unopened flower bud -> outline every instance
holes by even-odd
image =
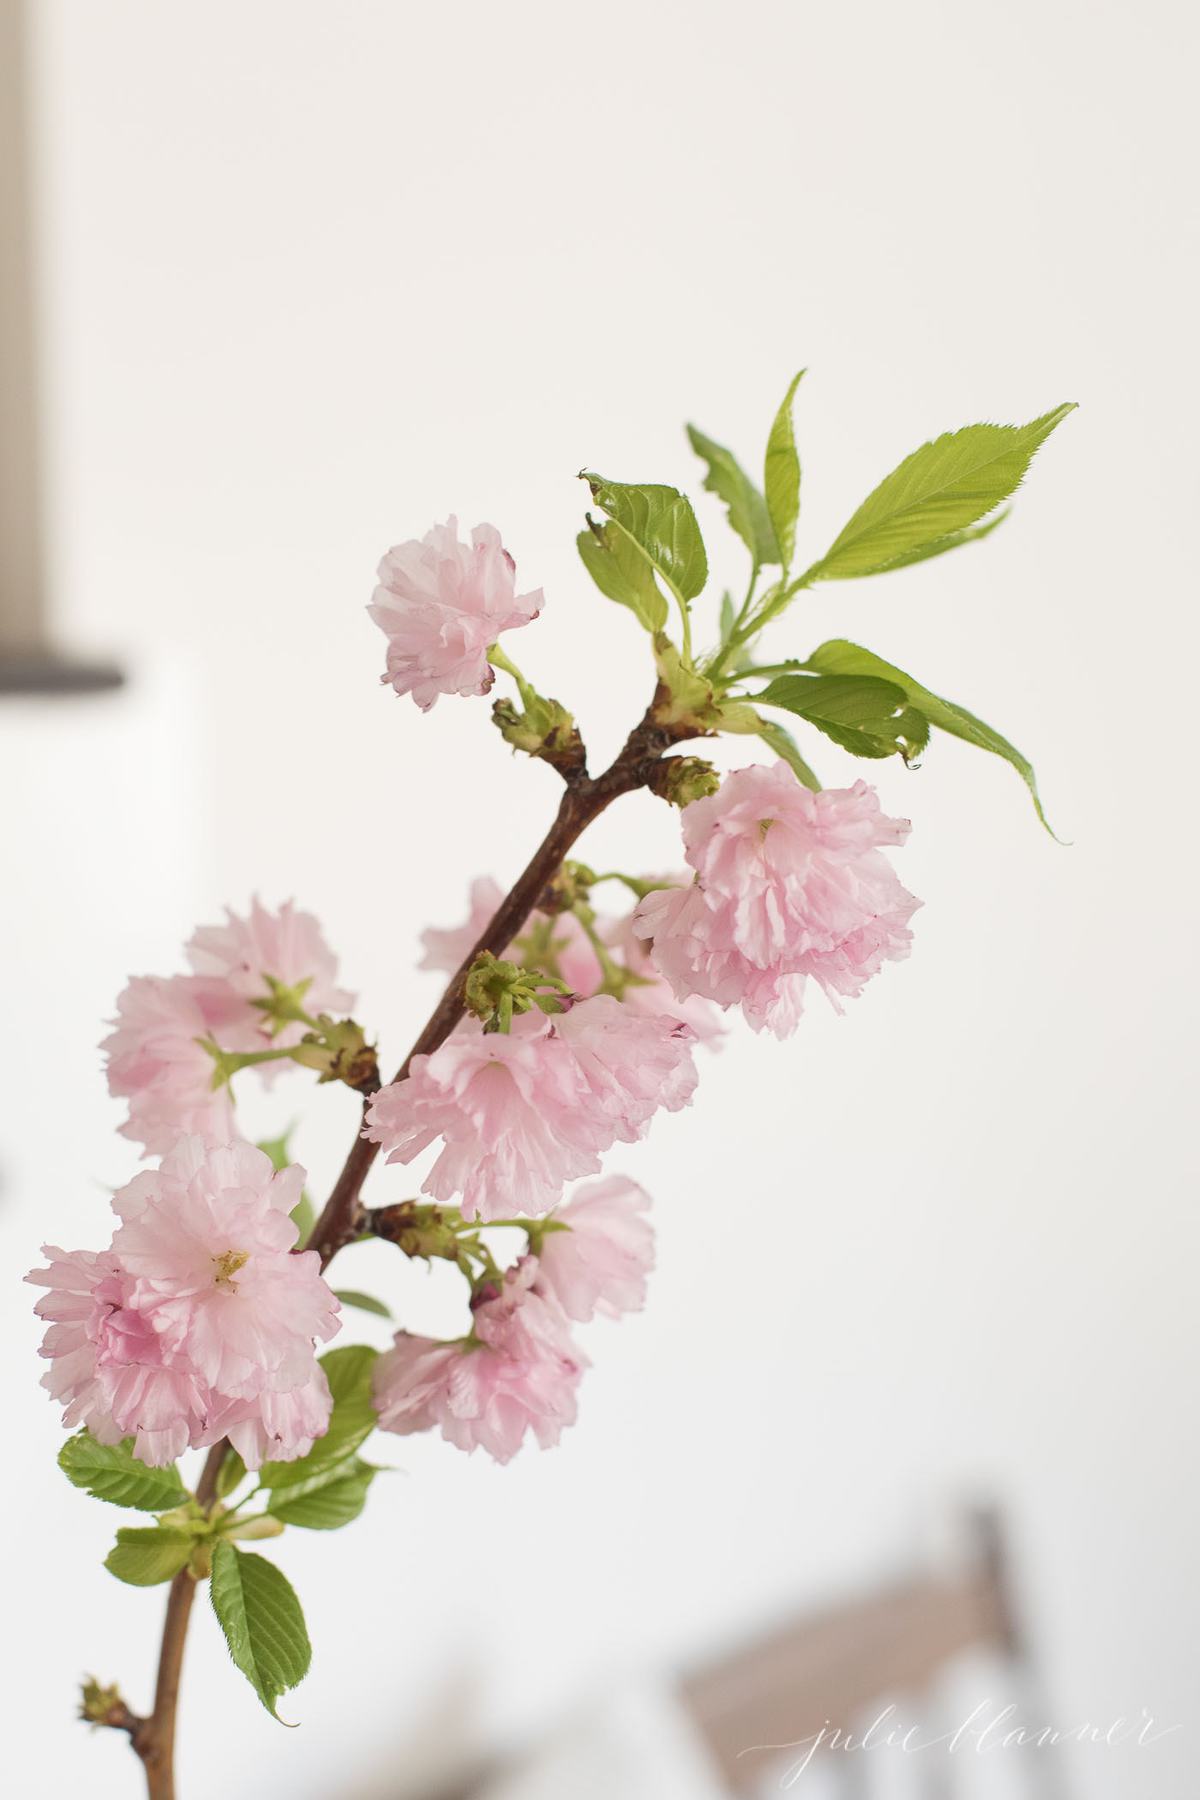
[[[493,719],[503,738],[516,749],[549,762],[564,774],[582,772],[585,766],[585,753],[573,716],[559,702],[528,692],[524,710],[519,710],[511,700],[499,699],[493,704]]]
[[[712,765],[703,759],[691,756],[669,758],[656,765],[649,785],[655,793],[675,806],[682,808],[695,801],[715,794],[720,786],[720,777]]]

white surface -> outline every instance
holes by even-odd
[[[496,521],[548,609],[518,648],[531,673],[576,708],[598,757],[616,744],[649,685],[632,621],[593,593],[575,558],[580,466],[700,487],[680,426],[687,416],[753,458],[790,372],[803,362],[804,548],[818,553],[875,480],[928,434],[979,417],[1026,418],[1067,397],[1083,403],[1042,454],[1012,521],[984,547],[894,577],[816,593],[776,634],[780,655],[851,634],[995,722],[1035,757],[1066,851],[1045,839],[1011,770],[944,742],[917,775],[880,768],[883,796],[915,821],[901,872],[923,899],[916,952],[838,1021],[818,1002],[790,1045],[738,1036],[706,1069],[700,1103],[620,1161],[656,1194],[662,1261],[644,1317],[593,1332],[581,1424],[558,1453],[494,1469],[431,1440],[399,1443],[364,1523],[334,1539],[290,1534],[279,1556],[307,1602],[317,1661],[282,1734],[229,1669],[208,1617],[197,1617],[180,1742],[187,1798],[380,1794],[475,1742],[528,1733],[625,1660],[679,1659],[890,1563],[930,1498],[991,1490],[1009,1505],[1055,1709],[1070,1720],[1150,1709],[1188,1727],[1142,1756],[1089,1754],[1077,1781],[1085,1800],[1191,1800],[1195,1452],[1193,1131],[1187,1122],[1194,1040],[1195,241],[1187,192],[1195,19],[1182,5],[767,5],[331,7],[308,0],[42,0],[38,13],[56,572],[64,631],[129,659],[136,679],[123,698],[0,712],[6,879],[4,1267],[16,1278],[43,1237],[99,1241],[107,1182],[131,1170],[91,1047],[126,968],[167,968],[172,947],[226,899],[294,894],[322,915],[394,1063],[435,995],[412,965],[421,924],[458,918],[471,874],[513,874],[555,803],[554,779],[505,755],[481,705],[442,703],[427,719],[376,686],[381,644],[362,610],[380,551],[449,512]],[[3,1320],[7,1421],[33,1445],[6,1541],[9,1758],[14,1791],[120,1798],[137,1790],[128,1748],[70,1725],[74,1680],[87,1667],[146,1697],[161,1597],[118,1589],[98,1565],[116,1516],[71,1494],[53,1467],[59,1427],[34,1385],[31,1291],[11,1288]],[[673,863],[672,816],[639,797],[595,830],[588,858]],[[451,1293],[368,1248],[346,1256],[343,1280],[388,1285],[417,1329],[444,1323]],[[348,1095],[318,1096],[299,1145],[324,1189],[353,1127]],[[742,568],[703,497],[719,575]],[[813,746],[827,780],[861,768]]]

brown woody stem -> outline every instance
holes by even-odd
[[[393,1079],[404,1081],[416,1056],[436,1051],[464,1015],[464,983],[474,959],[485,952],[500,953],[514,940],[582,832],[620,795],[652,784],[658,759],[675,742],[698,734],[695,726],[657,723],[655,714],[659,695],[610,768],[598,777],[588,777],[582,755],[575,765],[561,769],[566,786],[556,817],[545,838],[450,982]],[[187,1570],[175,1576],[169,1588],[153,1712],[132,1724],[131,1741],[145,1767],[149,1800],[175,1800],[174,1745],[178,1696],[185,1642],[197,1581]],[[359,1195],[380,1147],[358,1135],[305,1248],[318,1250],[324,1269],[340,1249],[359,1236],[366,1220]],[[222,1441],[209,1452],[195,1494],[205,1508],[213,1502],[226,1445]]]

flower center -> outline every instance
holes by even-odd
[[[232,1278],[249,1260],[249,1252],[228,1250],[220,1256],[212,1258],[215,1273],[214,1280],[216,1286],[231,1292],[237,1292],[237,1284]]]
[[[772,817],[758,820],[758,826],[761,836],[765,838],[770,828],[776,822]]]

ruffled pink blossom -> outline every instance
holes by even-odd
[[[229,1001],[220,1041],[222,1049],[252,1051],[273,1044],[283,1049],[299,1042],[307,1027],[298,1020],[279,1025],[252,1003],[271,997],[267,978],[298,993],[303,1010],[311,1016],[349,1014],[355,1003],[355,995],[337,985],[337,958],[327,944],[317,918],[286,901],[275,911],[264,907],[255,896],[245,917],[227,908],[225,924],[198,927],[185,948],[193,972],[225,991]],[[288,1064],[263,1063],[255,1070],[268,1083]]]
[[[465,1021],[436,1053],[414,1058],[407,1080],[385,1087],[370,1104],[365,1135],[389,1151],[388,1161],[408,1163],[440,1137],[444,1146],[423,1184],[423,1191],[446,1203],[458,1197],[464,1218],[494,1219],[517,1211],[538,1214],[556,1204],[567,1181],[599,1171],[599,1156],[616,1141],[640,1138],[660,1105],[674,1111],[689,1102],[696,1078],[691,1053],[693,1033],[676,1019],[637,1016],[610,996],[595,996],[550,1019],[534,1011],[515,1020],[510,1033],[490,1032]]]
[[[170,1462],[184,1450],[230,1436],[249,1465],[301,1456],[327,1427],[331,1402],[327,1382],[316,1361],[314,1339],[329,1339],[338,1328],[338,1304],[323,1280],[315,1253],[289,1254],[298,1234],[288,1214],[298,1199],[305,1173],[296,1166],[276,1173],[265,1155],[245,1143],[216,1148],[199,1137],[183,1138],[159,1171],[146,1171],[118,1192],[113,1203],[122,1220],[107,1253],[45,1251],[51,1265],[27,1278],[49,1290],[35,1310],[49,1322],[41,1352],[52,1364],[42,1384],[64,1405],[67,1426],[84,1425],[103,1443],[133,1437],[135,1455],[152,1466]]]
[[[725,1006],[740,1004],[756,1030],[765,1025],[781,1036],[794,1028],[802,1003],[804,979],[814,978],[837,1007],[839,996],[855,996],[885,962],[907,956],[912,939],[907,923],[920,903],[902,887],[881,849],[903,843],[910,825],[882,814],[876,793],[861,780],[848,789],[811,793],[781,764],[751,767],[727,776],[718,793],[691,804],[683,812],[684,844],[696,880],[690,888],[653,892],[636,908],[634,930],[652,943],[653,958],[680,998],[695,993]]]
[[[482,1447],[501,1463],[509,1461],[530,1432],[544,1449],[557,1443],[564,1427],[576,1421],[578,1385],[586,1360],[571,1339],[566,1320],[557,1305],[534,1290],[538,1262],[528,1256],[507,1272],[501,1288],[483,1288],[473,1303],[474,1337],[450,1345],[398,1332],[393,1349],[378,1359],[374,1374],[375,1401],[382,1428],[403,1434],[436,1425],[450,1442],[467,1451]]]
[[[583,1184],[546,1224],[568,1229],[546,1229],[538,1254],[535,1281],[536,1291],[556,1303],[567,1316],[583,1323],[598,1313],[614,1318],[623,1312],[638,1310],[644,1305],[647,1276],[654,1264],[654,1231],[645,1215],[651,1201],[643,1188],[621,1175]]]
[[[540,1213],[556,1203],[567,1181],[599,1170],[598,1148],[604,1137],[584,1100],[578,1069],[543,1014],[532,1012],[514,1021],[511,1033],[486,1032],[473,1021],[465,1021],[434,1054],[414,1057],[407,1080],[383,1088],[368,1109],[365,1135],[389,1151],[388,1161],[407,1163],[440,1138],[444,1146],[423,1184],[423,1191],[445,1203],[461,1195],[460,1207],[466,1219],[503,1217],[515,1211]]]
[[[245,1009],[223,984],[195,976],[133,977],[118,998],[114,1031],[103,1041],[110,1093],[129,1100],[129,1118],[119,1129],[126,1136],[141,1143],[149,1156],[167,1153],[182,1133],[199,1133],[221,1141],[235,1136],[231,1097],[227,1087],[213,1089],[214,1060],[199,1042],[219,1032],[226,1038]]]
[[[138,1304],[154,1308],[156,1329],[168,1329],[185,1343],[193,1366],[212,1389],[233,1399],[293,1391],[311,1379],[314,1367],[313,1339],[329,1340],[339,1328],[338,1304],[322,1277],[316,1252],[291,1253],[299,1232],[290,1214],[299,1201],[306,1173],[298,1164],[276,1171],[267,1155],[246,1143],[215,1147],[196,1138],[184,1138],[157,1170],[141,1174],[114,1195],[113,1206],[122,1221],[111,1246],[135,1281]]]
[[[367,611],[388,639],[385,680],[400,695],[410,692],[421,709],[428,710],[442,694],[485,695],[495,678],[487,659],[487,650],[503,631],[525,625],[538,616],[544,600],[541,589],[518,596],[515,591],[515,564],[492,525],[476,525],[469,545],[459,541],[457,521],[453,516],[443,525],[434,526],[423,539],[407,541],[390,549],[378,567],[378,583]]]

